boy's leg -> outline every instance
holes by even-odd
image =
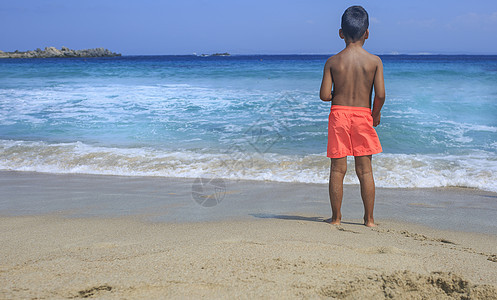
[[[366,156],[359,156],[355,157],[355,170],[360,182],[361,191],[361,195],[363,202],[365,210],[364,219],[364,224],[369,227],[375,226],[374,221],[373,215],[375,196],[375,187],[372,169],[372,155],[368,155]]]
[[[336,225],[340,224],[341,218],[341,208],[343,193],[343,181],[345,174],[347,170],[347,160],[346,156],[341,158],[331,158],[330,174],[329,185],[329,193],[332,210],[332,217],[330,223]]]

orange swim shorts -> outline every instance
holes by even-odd
[[[332,105],[329,116],[328,131],[327,157],[334,158],[339,158],[347,156],[360,156],[376,154],[382,152],[382,148],[377,134],[373,126],[373,122],[371,110],[365,107],[359,107]]]

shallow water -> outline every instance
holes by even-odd
[[[60,173],[79,173],[181,177],[215,176],[224,178],[323,183],[327,182],[329,163],[325,155],[329,104],[320,101],[318,96],[323,64],[327,57],[309,55],[223,57],[159,56],[81,59],[0,59],[0,169]],[[374,157],[375,179],[379,187],[438,187],[445,186],[476,187],[484,190],[497,191],[497,68],[497,56],[383,56],[387,95],[387,101],[382,112],[382,123],[377,129],[385,152]],[[357,183],[351,171],[346,183]]]

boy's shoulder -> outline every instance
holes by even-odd
[[[370,56],[371,60],[373,60],[379,63],[383,62],[382,61],[380,57],[376,55],[372,54],[368,52],[365,52]]]
[[[348,59],[349,53],[344,51],[345,49],[340,52],[336,54],[329,57],[326,62],[326,65],[331,66],[336,63],[340,63],[340,62]],[[363,49],[364,50],[360,52],[360,57],[365,61],[372,63],[378,64],[382,64],[381,58],[378,56],[370,53]],[[354,60],[358,59],[355,55]]]

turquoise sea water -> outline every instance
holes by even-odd
[[[327,56],[303,55],[255,55],[223,57],[170,56],[131,56],[116,58],[67,59],[0,59],[0,169],[60,173],[79,173],[183,177],[213,176],[228,178],[327,183],[329,162],[326,157],[327,121],[330,104],[320,101],[318,96],[323,66]],[[497,56],[400,56],[382,56],[384,64],[387,98],[378,132],[385,152],[374,157],[375,179],[379,187],[425,187],[458,186],[497,191]],[[352,171],[346,178],[346,183],[357,183]]]

